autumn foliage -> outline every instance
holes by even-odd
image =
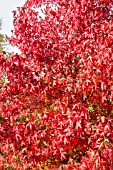
[[[48,170],[112,170],[113,166],[113,1],[111,0],[27,0],[24,6],[14,11],[14,30],[12,35],[9,39],[10,43],[20,49],[21,54],[11,54],[8,58],[4,52],[0,54],[0,170],[12,169],[23,170],[28,170],[32,169],[37,170],[43,169]]]

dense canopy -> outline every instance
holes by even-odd
[[[2,170],[9,168],[21,170],[36,169],[81,170],[112,170],[113,164],[113,1],[111,0],[32,0],[27,0],[23,7],[18,8],[16,11],[13,11],[14,17],[14,30],[12,35],[9,39],[9,42],[20,49],[21,54],[10,54],[10,58],[6,56],[5,52],[0,54],[0,77],[1,81],[0,86],[0,167]]]

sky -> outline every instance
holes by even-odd
[[[13,15],[12,11],[16,9],[18,7],[23,6],[26,0],[0,0],[0,19],[2,19],[2,30],[0,32],[1,33],[5,34],[9,36],[11,35],[11,30],[13,30]],[[8,47],[9,49],[9,51],[18,51],[15,47],[15,49],[10,47]]]

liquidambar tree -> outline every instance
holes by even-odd
[[[6,169],[10,168],[20,170],[37,169],[80,170],[112,170],[113,164],[113,0],[39,0],[27,0],[24,6],[14,11],[14,29],[12,37],[9,39],[10,43],[19,48],[22,54],[10,54],[9,58],[5,58],[5,54],[1,54],[0,63],[0,76],[6,75],[7,79],[7,83],[2,84],[0,94],[0,169]]]

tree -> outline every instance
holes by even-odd
[[[4,35],[0,33],[0,52],[4,51],[3,50],[4,37]],[[0,19],[0,31],[1,29],[2,21]]]
[[[0,131],[0,148],[1,152],[0,161],[1,169],[9,168],[16,169],[64,169],[89,170],[93,169],[97,170],[112,169],[113,161],[113,42],[113,13],[112,9],[113,3],[111,0],[84,0],[80,1],[76,0],[62,0],[52,1],[46,0],[42,1],[34,0],[27,0],[24,6],[14,12],[14,30],[13,35],[9,40],[11,44],[18,47],[21,51],[21,55],[15,54],[11,54],[9,58],[5,58],[1,53],[0,64],[0,75],[6,74],[8,81],[1,88],[0,98],[1,102]],[[40,15],[39,10],[41,9],[43,15]]]

